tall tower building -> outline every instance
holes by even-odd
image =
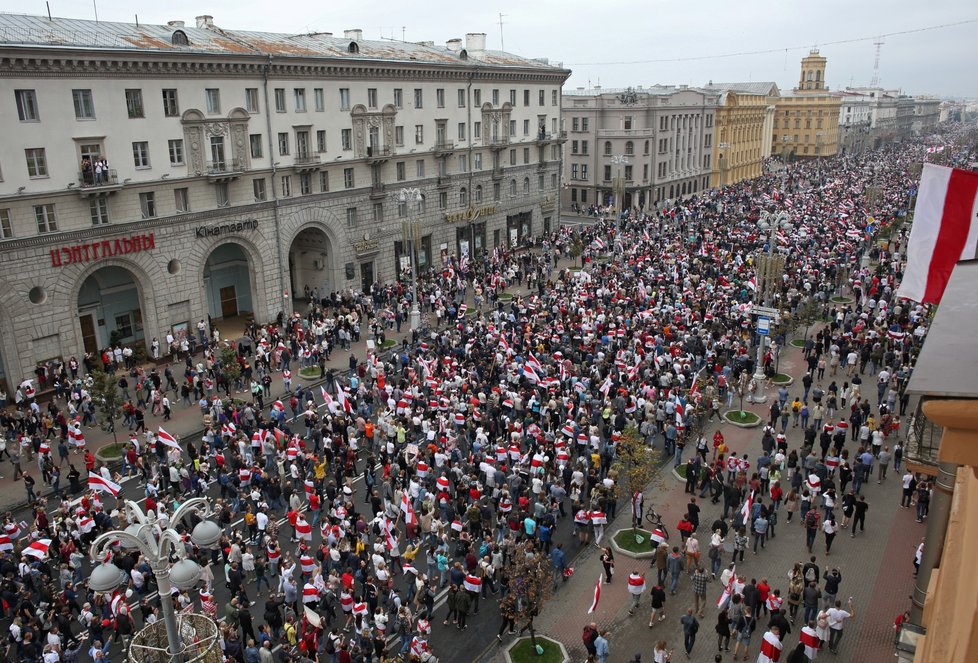
[[[826,91],[825,78],[826,58],[820,55],[818,49],[812,49],[808,55],[802,59],[800,77],[796,92],[821,91]]]

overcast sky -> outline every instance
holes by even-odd
[[[546,57],[574,70],[566,86],[623,87],[658,83],[700,85],[708,82],[775,81],[785,91],[797,82],[800,58],[815,44],[828,59],[827,82],[833,88],[871,83],[875,53],[873,38],[839,45],[834,42],[978,19],[978,5],[971,0],[822,0],[821,4],[792,0],[702,0],[688,3],[671,0],[498,0],[494,3],[448,0],[394,1],[388,0],[165,0],[96,0],[100,20],[133,22],[136,12],[141,22],[158,23],[182,19],[192,26],[196,15],[212,14],[218,27],[293,33],[361,28],[366,39],[388,38],[442,42],[469,32],[486,32],[489,48],[500,48],[499,12],[504,14],[502,30],[506,50],[530,57]],[[905,93],[978,98],[978,21],[963,25],[887,37],[881,51],[879,76],[882,86],[902,89]],[[93,0],[49,0],[53,16],[94,19]],[[0,0],[0,11],[43,15],[46,11],[43,0]],[[771,49],[776,52],[730,57],[717,56]],[[820,7],[819,15],[805,15],[800,8]]]

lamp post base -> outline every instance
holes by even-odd
[[[420,312],[417,308],[413,308],[410,313],[410,327],[412,331],[419,329],[421,324],[421,316]]]
[[[764,383],[766,379],[765,375],[762,372],[754,373],[753,379],[755,383],[755,388],[753,393],[749,395],[748,400],[754,404],[762,404],[766,402],[767,396],[764,391]]]

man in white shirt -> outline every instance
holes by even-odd
[[[844,621],[849,618],[855,616],[855,612],[851,596],[847,604],[848,611],[841,608],[841,601],[837,600],[834,607],[826,611],[830,631],[829,648],[831,652],[837,654],[839,644],[843,634]]]

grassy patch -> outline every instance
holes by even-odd
[[[686,464],[682,463],[677,467],[673,468],[673,471],[677,474],[684,480],[686,479]]]
[[[642,529],[624,529],[615,534],[614,539],[618,546],[623,549],[633,553],[646,553],[652,551],[650,532]],[[638,542],[635,535],[641,537],[642,541]]]
[[[755,424],[760,422],[760,417],[752,412],[746,411],[742,412],[738,410],[731,410],[724,414],[724,418],[732,423],[743,424]]]
[[[108,461],[121,459],[127,443],[111,443],[104,446],[97,451],[96,454],[100,459]]]
[[[497,300],[500,301],[507,302],[512,301],[514,297],[511,293],[502,293],[498,295]]]
[[[388,349],[393,347],[397,345],[397,341],[393,339],[387,339],[380,345],[381,349]]]
[[[853,303],[854,299],[852,297],[844,296],[834,296],[830,298],[831,302],[839,304],[848,304]]]
[[[317,365],[316,367],[308,367],[300,369],[299,373],[303,377],[309,379],[316,379],[320,377],[320,370]]]
[[[544,651],[542,655],[538,655],[533,646],[532,641],[528,638],[522,639],[515,644],[509,651],[513,663],[526,663],[530,662],[541,663],[563,663],[564,659],[564,655],[558,645],[551,640],[537,636],[537,644],[542,647]]]
[[[795,347],[804,349],[806,341],[803,339],[795,339],[791,341],[790,340],[790,345],[794,346]]]
[[[794,380],[789,375],[781,373],[777,373],[772,379],[773,384],[786,384]]]

